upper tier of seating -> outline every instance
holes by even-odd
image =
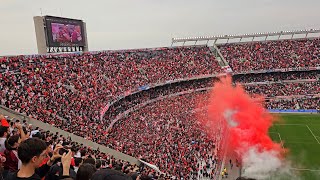
[[[265,70],[286,68],[307,67],[315,67],[320,66],[320,39],[299,39],[297,40],[288,40],[272,41],[260,42],[238,43],[233,43],[229,44],[219,45],[219,49],[231,67],[235,72],[245,72],[253,70]]]

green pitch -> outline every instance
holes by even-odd
[[[284,147],[289,149],[287,159],[291,161],[293,166],[292,172],[298,176],[303,179],[310,180],[320,180],[320,115],[298,114],[285,114],[280,116],[280,122],[275,123],[269,130],[270,137],[275,141],[279,142],[283,142]]]

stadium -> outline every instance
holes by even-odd
[[[87,25],[83,20],[56,16],[34,16],[34,23],[38,53],[31,55],[0,56],[0,117],[1,121],[0,132],[1,179],[33,178],[38,179],[141,179],[299,179],[311,180],[320,178],[320,91],[320,29],[308,29],[287,31],[193,37],[175,37],[166,47],[90,51],[88,44],[89,39]],[[244,155],[234,145],[233,135],[246,136],[233,128],[244,128],[240,115],[247,111],[244,121],[261,117],[261,126],[267,121],[264,132],[268,142],[271,150],[280,149],[275,162],[257,159],[256,165],[248,164]],[[219,97],[217,88],[228,81],[232,94]],[[230,112],[228,108],[223,109],[222,120],[218,118],[217,109],[234,100],[230,107],[237,107]],[[256,133],[260,127],[256,127],[251,136],[261,136]],[[258,109],[256,113],[250,111],[249,107]],[[247,146],[246,141],[239,141]]]

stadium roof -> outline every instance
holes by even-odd
[[[303,35],[303,34],[307,35],[304,37],[308,37],[308,34],[312,33],[320,33],[320,29],[312,29],[308,30],[301,30],[285,31],[275,32],[255,33],[250,34],[234,35],[228,35],[208,36],[191,37],[177,38],[172,38],[172,44],[180,42],[186,43],[184,42],[195,42],[195,44],[199,41],[207,41],[214,40],[215,42],[218,40],[227,40],[227,44],[230,39],[239,39],[239,41],[240,43],[243,38],[252,38],[252,42],[255,38],[260,37],[265,37],[265,40],[272,36],[278,36],[278,40],[279,39],[284,35],[291,35],[291,37],[292,39],[294,35],[299,35],[297,34]]]

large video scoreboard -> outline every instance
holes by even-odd
[[[34,18],[35,28],[37,40],[38,52],[39,54],[52,53],[71,52],[84,51],[88,51],[87,39],[86,30],[86,25],[82,20],[50,16],[36,16]]]

